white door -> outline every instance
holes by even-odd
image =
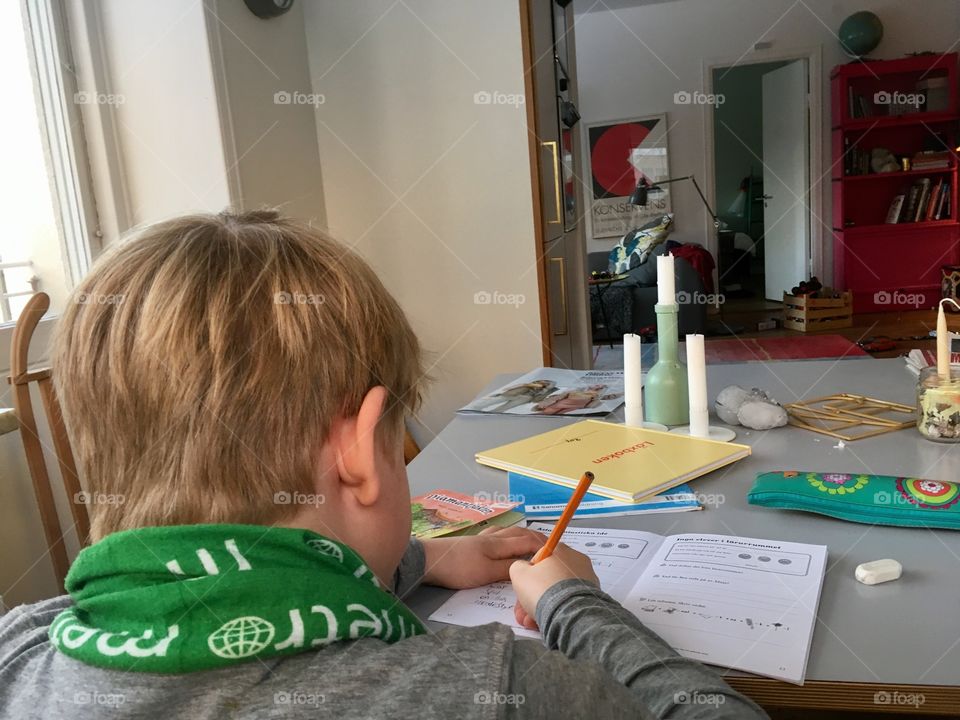
[[[765,297],[770,300],[782,301],[783,293],[808,277],[809,241],[809,176],[808,85],[806,60],[797,60],[762,76],[762,118],[764,217]]]

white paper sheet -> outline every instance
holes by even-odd
[[[638,531],[605,529],[567,528],[563,542],[591,557],[602,587],[681,654],[706,663],[748,671],[796,683],[803,683],[826,564],[827,547],[711,534],[689,534],[666,537]],[[469,627],[496,621],[512,627],[519,636],[539,637],[539,633],[518,627],[513,613],[516,597],[508,581],[456,593],[428,619]],[[529,526],[547,533],[552,526],[535,522]]]
[[[563,542],[590,557],[602,588],[621,602],[625,599],[627,591],[635,584],[655,549],[664,539],[660,536],[639,531],[569,527],[564,534]],[[539,632],[524,629],[516,623],[513,612],[516,596],[509,582],[498,582],[487,586],[458,592],[428,618],[432,620],[464,626],[473,626],[496,622],[511,626],[518,635],[540,637]],[[528,527],[546,533],[550,532],[552,524],[532,523]]]
[[[681,654],[707,663],[749,671],[796,683],[803,682],[826,563],[826,547],[719,535],[688,534],[666,538],[633,588],[628,593],[624,605]]]

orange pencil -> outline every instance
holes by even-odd
[[[573,495],[568,502],[560,518],[554,527],[545,544],[533,557],[531,564],[535,564],[551,556],[583,498],[595,478],[592,472],[587,471],[582,476]]]

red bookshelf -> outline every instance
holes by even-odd
[[[902,310],[933,307],[940,298],[940,266],[960,263],[960,226],[958,210],[958,159],[955,150],[960,142],[960,103],[958,99],[958,53],[881,61],[854,62],[836,67],[831,74],[832,207],[834,286],[852,292],[855,312]],[[948,153],[937,157],[947,162],[947,167],[876,173],[869,168],[869,152],[878,146],[890,150],[902,164],[902,158],[918,160],[923,152]],[[929,183],[923,208],[905,216],[911,189],[916,186],[917,206],[925,183]],[[902,193],[905,197],[898,223],[887,223],[892,200]]]

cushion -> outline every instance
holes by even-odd
[[[610,252],[608,263],[608,271],[613,274],[622,274],[646,262],[652,250],[657,246],[665,242],[672,228],[673,214],[669,213],[664,215],[655,217],[642,226],[627,233]]]

